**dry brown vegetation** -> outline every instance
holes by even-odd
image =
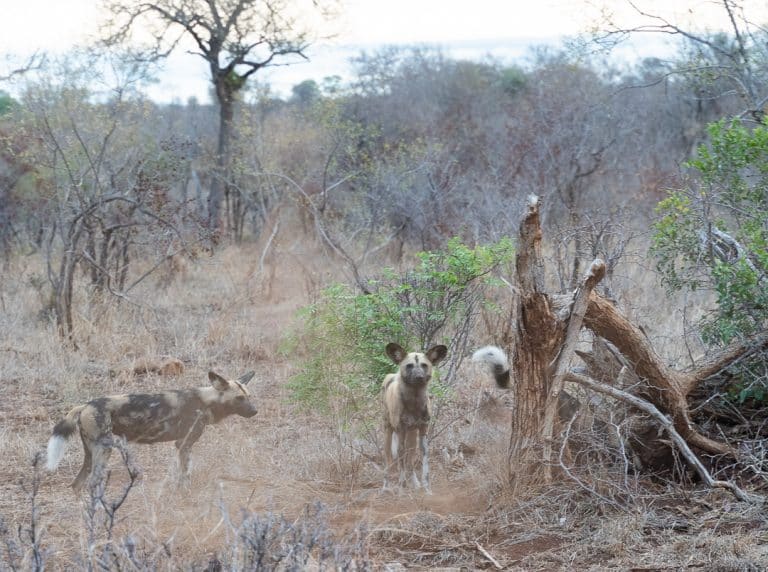
[[[768,82],[765,33],[735,0],[718,0],[733,34],[690,33],[650,14],[653,30],[685,37],[677,58],[622,64],[570,49],[537,51],[526,66],[449,59],[437,48],[388,49],[358,56],[349,84],[304,82],[284,101],[240,68],[220,77],[219,106],[196,102],[162,105],[148,101],[139,88],[152,71],[118,51],[98,50],[98,67],[122,70],[113,78],[94,78],[94,53],[73,52],[45,63],[29,60],[18,100],[0,95],[0,312],[0,531],[0,570],[318,570],[767,570],[768,515],[754,497],[768,497],[768,427],[762,394],[768,375],[756,352],[728,371],[701,323],[722,301],[707,285],[668,295],[662,291],[651,245],[655,207],[670,188],[696,190],[696,172],[681,167],[707,138],[707,124],[723,117],[763,120]],[[518,259],[492,267],[497,283],[478,286],[459,326],[434,311],[447,297],[404,297],[398,302],[438,317],[433,341],[454,348],[439,369],[442,394],[430,429],[431,495],[384,491],[380,399],[366,390],[384,375],[359,376],[351,366],[332,370],[360,381],[358,387],[334,379],[314,357],[341,354],[365,336],[352,326],[329,333],[343,305],[331,305],[318,323],[298,321],[296,310],[324,299],[324,286],[339,281],[359,300],[377,299],[382,265],[413,271],[416,251],[445,252],[453,238],[472,248],[512,238]],[[76,496],[68,486],[81,464],[82,448],[75,438],[56,473],[43,472],[40,457],[55,423],[72,407],[101,395],[205,386],[209,369],[231,377],[255,370],[249,387],[259,411],[251,420],[233,416],[208,429],[193,448],[190,486],[180,488],[173,444],[118,446],[111,459],[106,487]],[[510,358],[513,391],[496,389],[488,372],[464,358],[487,343],[502,346]],[[316,381],[335,403],[297,402],[289,387]],[[748,350],[766,350],[763,301],[749,300],[755,326]],[[574,418],[561,415],[561,388],[582,404]],[[597,40],[611,41],[630,32],[607,23]],[[375,311],[351,305],[360,321],[375,323]],[[202,7],[243,7],[254,3],[199,1]],[[531,215],[531,193],[542,198],[535,217]],[[496,312],[480,303],[483,296],[497,304]],[[537,219],[526,235],[519,223]]]
[[[294,313],[333,272],[331,263],[324,264],[325,275],[309,270],[318,255],[309,239],[287,246],[284,232],[270,245],[270,255],[262,260],[263,244],[230,247],[188,264],[183,278],[146,283],[138,305],[79,300],[77,322],[81,340],[78,352],[63,346],[52,321],[38,315],[39,299],[30,284],[42,266],[38,256],[17,257],[7,263],[0,291],[0,378],[3,383],[0,514],[3,519],[3,567],[34,568],[35,546],[49,570],[95,567],[110,537],[121,554],[133,554],[135,568],[200,569],[237,564],[249,548],[245,539],[263,533],[278,543],[334,547],[336,556],[315,547],[305,565],[397,570],[442,568],[551,570],[658,569],[759,570],[768,560],[765,509],[733,501],[727,494],[651,479],[595,462],[581,466],[553,486],[529,486],[512,497],[505,485],[510,421],[509,394],[492,388],[486,373],[465,365],[450,407],[442,415],[431,448],[434,495],[382,493],[380,445],[363,435],[347,434],[326,417],[297,409],[288,399],[285,383],[296,368],[296,357],[280,351],[282,338],[292,325]],[[251,368],[257,372],[251,387],[260,411],[253,419],[230,418],[208,430],[192,452],[192,481],[188,490],[175,488],[175,452],[171,444],[128,447],[141,475],[116,513],[113,527],[105,523],[103,509],[90,516],[88,496],[76,497],[67,486],[80,465],[82,450],[74,440],[57,472],[40,474],[39,490],[32,495],[34,455],[44,447],[54,423],[73,405],[103,394],[203,385],[209,368],[236,375]],[[177,378],[134,373],[139,360],[174,355],[184,363],[184,372]],[[105,499],[118,500],[130,478],[120,455],[114,454]],[[91,327],[90,312],[107,313]],[[28,538],[34,522],[36,543]]]

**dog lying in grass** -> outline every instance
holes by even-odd
[[[54,428],[47,447],[47,467],[49,471],[55,470],[63,456],[68,439],[79,429],[85,455],[83,465],[71,486],[77,491],[81,490],[89,474],[91,486],[101,477],[110,455],[114,436],[124,437],[128,442],[151,443],[174,441],[179,453],[181,482],[188,477],[189,457],[191,446],[200,438],[206,425],[217,423],[232,414],[250,418],[258,412],[249,399],[249,393],[245,386],[255,374],[250,372],[235,380],[228,380],[211,370],[208,375],[211,386],[193,389],[171,390],[153,394],[132,394],[101,397],[72,409]]]
[[[423,486],[426,493],[431,493],[429,477],[429,464],[427,444],[427,431],[431,416],[430,403],[427,388],[432,376],[433,368],[447,355],[447,347],[443,345],[436,345],[425,353],[415,352],[407,353],[399,344],[391,343],[386,346],[386,353],[399,368],[397,373],[387,375],[383,382],[383,398],[385,438],[384,443],[386,464],[384,482],[384,490],[389,489],[389,474],[393,464],[393,435],[396,434],[396,453],[400,487],[405,486],[410,471],[413,487],[418,488]],[[416,474],[416,443],[417,437],[421,456],[421,480]]]

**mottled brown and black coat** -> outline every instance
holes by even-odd
[[[114,436],[124,437],[128,442],[151,443],[174,441],[179,453],[181,480],[186,479],[189,469],[189,452],[192,445],[200,438],[206,425],[217,423],[226,417],[234,414],[249,418],[257,413],[256,407],[251,403],[246,385],[255,373],[249,372],[237,380],[228,380],[214,372],[209,372],[210,386],[192,389],[166,391],[154,394],[132,394],[101,397],[71,409],[65,417],[55,425],[47,449],[48,470],[55,470],[63,456],[66,443],[78,428],[84,448],[84,460],[82,468],[71,486],[76,490],[80,490],[88,476],[98,479],[110,455]]]

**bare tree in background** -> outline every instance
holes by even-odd
[[[38,70],[45,63],[45,56],[38,52],[36,52],[28,57],[23,63],[19,64],[13,62],[13,56],[5,56],[6,64],[0,68],[0,82],[9,81],[24,75],[31,71]]]
[[[565,245],[572,258],[572,265],[566,283],[569,290],[576,288],[584,269],[582,265],[592,260],[581,260],[584,247],[582,234],[576,231],[583,226],[582,217],[594,201],[599,188],[596,181],[612,170],[620,160],[613,151],[616,144],[618,130],[627,125],[626,116],[615,112],[617,102],[610,97],[604,81],[594,69],[573,64],[565,53],[541,53],[539,68],[532,74],[520,107],[525,110],[517,126],[523,133],[527,132],[525,154],[521,159],[516,183],[521,192],[531,188],[547,189],[551,195],[548,214],[558,225],[569,229],[570,243]]]
[[[714,4],[722,8],[722,15],[730,28],[728,33],[712,33],[696,27],[693,23],[683,23],[669,19],[644,7],[643,1],[633,2],[627,0],[627,4],[645,21],[641,24],[633,27],[624,26],[610,15],[602,25],[602,31],[594,40],[600,44],[612,46],[633,35],[646,34],[664,34],[684,39],[682,58],[667,69],[648,85],[662,82],[671,76],[684,76],[694,85],[701,101],[732,97],[736,98],[740,106],[739,117],[749,117],[761,123],[765,117],[768,100],[768,77],[766,64],[768,60],[768,30],[747,12],[757,6],[738,0],[717,0]]]
[[[93,70],[122,64],[117,58],[107,62],[89,57],[78,58],[73,55],[61,62],[50,76],[27,87],[22,100],[24,113],[18,122],[18,139],[30,142],[22,157],[39,178],[40,192],[44,200],[35,216],[44,221],[44,250],[51,295],[46,304],[54,317],[61,338],[76,346],[75,301],[77,293],[94,300],[105,299],[107,292],[118,299],[130,301],[129,293],[170,256],[161,253],[156,263],[135,280],[129,271],[135,254],[140,260],[147,250],[138,251],[138,243],[157,244],[163,236],[174,235],[182,245],[183,239],[174,224],[176,205],[167,192],[176,184],[177,171],[174,158],[147,130],[143,120],[147,111],[144,101],[133,97],[130,88],[145,75],[140,66],[128,65],[124,75],[118,74],[117,82],[109,82],[108,101],[90,87],[94,81]],[[82,269],[88,283],[78,282],[78,268]]]
[[[219,129],[215,171],[208,199],[208,220],[212,231],[220,228],[221,205],[223,200],[229,205],[231,187],[229,183],[237,97],[250,77],[260,70],[269,66],[291,64],[298,59],[307,59],[306,51],[309,46],[309,32],[300,25],[297,16],[298,3],[287,0],[157,0],[146,2],[137,2],[129,0],[106,0],[105,4],[113,16],[107,27],[105,41],[109,44],[130,40],[138,27],[143,25],[152,35],[152,43],[145,57],[158,58],[165,57],[182,44],[182,39],[191,39],[195,47],[190,51],[204,60],[209,67],[210,77],[219,107]],[[332,0],[314,0],[307,6],[321,15],[328,15]]]

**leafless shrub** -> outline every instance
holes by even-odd
[[[261,514],[242,511],[240,522],[234,523],[224,508],[222,520],[228,523],[229,538],[218,553],[211,556],[205,565],[207,570],[262,570],[299,571],[308,569],[365,571],[373,568],[367,554],[365,529],[358,529],[339,542],[329,524],[329,512],[322,504],[310,505],[295,521],[274,513]],[[200,570],[202,563],[184,559],[183,554],[175,554],[170,541],[159,541],[156,546],[133,534],[118,536],[118,525],[123,521],[120,512],[138,481],[140,471],[124,441],[116,438],[114,445],[128,474],[128,480],[113,493],[109,492],[112,470],[93,482],[84,501],[85,552],[75,558],[78,567],[90,571],[132,570],[151,571],[163,569]],[[33,459],[31,485],[23,487],[31,502],[30,522],[24,526],[20,525],[15,535],[9,530],[4,518],[0,517],[0,540],[4,549],[0,558],[0,569],[13,571],[30,570],[40,572],[58,563],[51,559],[52,551],[42,545],[44,529],[37,499],[41,481],[43,452]]]
[[[228,569],[298,571],[305,570],[310,567],[317,570],[371,570],[372,566],[365,554],[363,540],[365,536],[359,529],[353,537],[357,539],[352,543],[340,543],[335,540],[328,524],[326,509],[319,503],[306,509],[302,516],[290,523],[284,516],[270,513],[264,515],[244,512],[240,524],[228,522],[233,536],[227,547],[228,554],[216,558],[218,565]],[[230,519],[225,511],[225,519]]]
[[[603,502],[618,509],[627,509],[631,507],[640,487],[637,476],[632,469],[632,465],[625,444],[627,439],[625,426],[620,423],[591,423],[586,427],[578,423],[581,414],[577,414],[566,425],[562,438],[559,455],[559,465],[565,476],[573,481],[586,492]]]
[[[129,293],[150,274],[186,248],[186,238],[180,229],[186,205],[172,196],[171,190],[178,185],[181,164],[185,159],[181,150],[167,144],[143,123],[149,106],[135,96],[132,87],[144,78],[145,68],[127,64],[120,55],[76,53],[54,63],[49,76],[27,86],[13,137],[27,142],[23,158],[30,171],[40,176],[39,205],[30,217],[40,220],[40,243],[47,259],[47,280],[51,290],[50,305],[62,338],[74,343],[77,303],[83,298],[96,302],[112,298],[132,302]],[[119,70],[106,103],[93,80],[93,69],[109,65]],[[157,259],[156,264],[135,280],[132,271],[148,251]],[[160,245],[173,239],[180,245],[178,249],[159,253]]]
[[[126,539],[120,544],[115,542],[114,533],[117,522],[118,512],[127,500],[129,494],[136,484],[141,472],[122,438],[113,438],[113,448],[119,452],[122,462],[128,473],[129,479],[115,497],[108,497],[107,490],[112,472],[107,470],[105,475],[96,473],[89,486],[85,509],[85,526],[87,533],[87,550],[85,565],[89,571],[121,569],[123,561],[127,559],[135,566],[135,555],[132,541]],[[103,468],[97,465],[95,471],[104,472]]]
[[[6,566],[13,571],[19,570],[19,562],[21,558],[20,549],[17,543],[13,538],[4,518],[0,516],[0,537],[2,537],[4,548],[3,561],[5,566]]]
[[[613,212],[587,211],[581,213],[578,222],[569,220],[562,224],[557,221],[552,222],[553,236],[556,246],[553,250],[554,266],[558,287],[562,293],[576,288],[585,268],[595,259],[600,257],[605,263],[607,274],[597,289],[604,295],[613,299],[616,295],[615,273],[618,268],[639,257],[635,245],[638,244],[639,232],[634,226],[629,209],[621,209]]]
[[[32,479],[29,487],[24,483],[20,484],[30,503],[30,517],[29,522],[26,526],[19,524],[16,534],[19,541],[15,541],[2,516],[0,516],[0,536],[5,546],[5,553],[0,561],[12,571],[21,570],[32,570],[41,572],[45,569],[49,554],[48,550],[43,547],[42,542],[44,530],[40,522],[40,509],[38,503],[38,498],[41,480],[41,470],[44,463],[44,455],[41,451],[34,455],[32,463]]]

